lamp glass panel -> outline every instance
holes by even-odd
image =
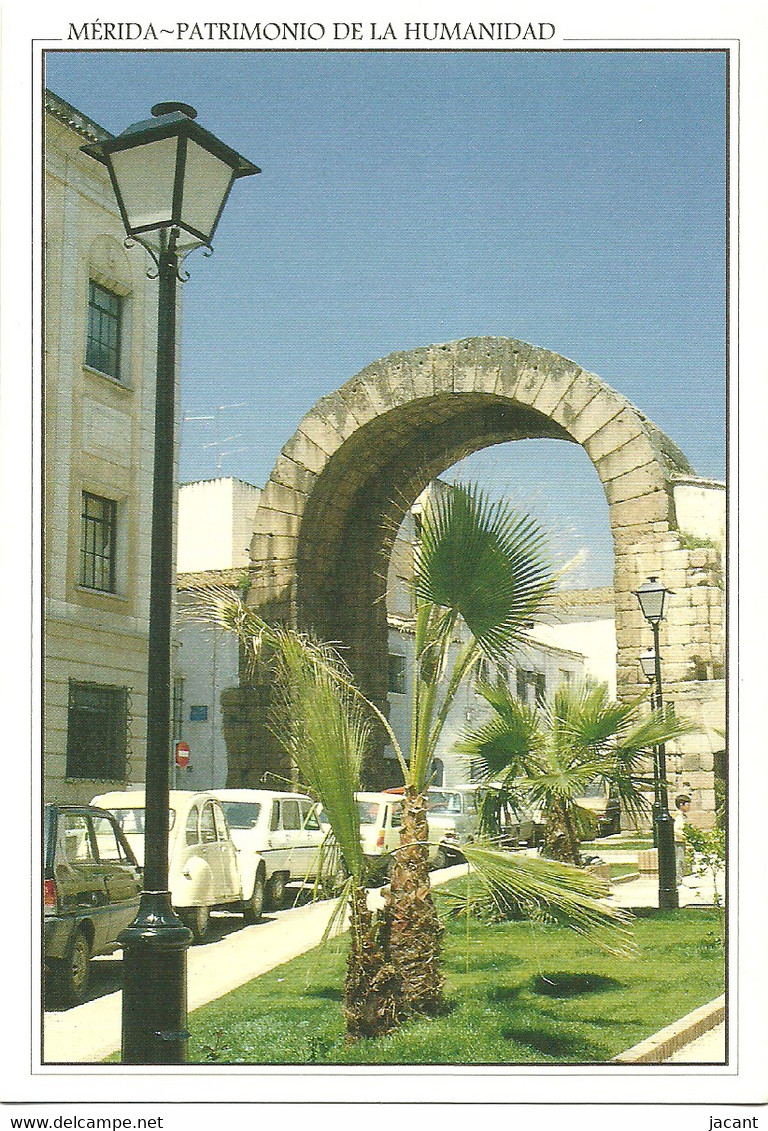
[[[168,225],[172,219],[173,195],[176,167],[177,137],[170,137],[112,152],[110,158],[128,220],[130,230],[134,231],[147,225]]]
[[[203,233],[208,240],[211,236],[220,210],[232,180],[233,172],[231,166],[190,139],[187,145],[183,198],[180,218],[182,223]]]
[[[666,590],[656,582],[652,585],[647,582],[640,589],[637,594],[643,614],[650,623],[657,622],[663,618]]]
[[[640,662],[643,673],[647,680],[652,680],[655,676],[655,652],[649,652],[641,655],[640,658]]]

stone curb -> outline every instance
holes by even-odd
[[[721,996],[696,1009],[687,1015],[612,1059],[614,1063],[658,1064],[722,1022],[725,1017],[725,995]]]
[[[634,881],[640,878],[640,872],[635,872],[633,873],[628,873],[621,876],[615,877],[611,880],[611,884],[613,885],[626,883]]]

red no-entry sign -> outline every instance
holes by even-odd
[[[188,766],[190,759],[190,748],[188,744],[182,740],[176,743],[175,752],[175,760],[177,765],[182,768]]]

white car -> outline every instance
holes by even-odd
[[[429,787],[426,794],[429,824],[442,828],[441,852],[447,863],[463,859],[460,849],[462,845],[471,843],[477,834],[480,816],[478,806],[481,794],[477,786],[468,785],[453,788]]]
[[[248,869],[253,858],[263,859],[266,879],[266,898],[268,906],[276,908],[283,904],[287,883],[312,881],[317,878],[322,866],[322,845],[326,835],[319,825],[314,804],[309,797],[301,793],[233,788],[212,791],[223,806],[243,870]]]
[[[394,851],[400,846],[400,833],[402,822],[402,795],[394,792],[357,792],[356,797],[360,827],[360,838],[364,854],[372,860],[378,857],[388,857],[383,868],[388,871]],[[436,868],[445,866],[447,855],[443,847],[444,831],[442,823],[428,817],[429,835],[429,862],[431,867]],[[328,828],[327,820],[321,809],[318,814],[321,825]]]
[[[211,909],[240,911],[247,923],[254,923],[261,918],[265,888],[265,862],[253,854],[240,869],[237,852],[220,802],[209,793],[169,791],[169,884],[172,905],[184,923],[192,930],[195,942],[201,942],[206,935]],[[94,802],[114,814],[140,865],[144,863],[145,794],[143,790],[110,792],[99,796]]]

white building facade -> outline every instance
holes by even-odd
[[[76,802],[144,778],[146,736],[146,704],[157,315],[157,283],[147,279],[148,258],[142,247],[124,248],[124,231],[106,169],[81,151],[82,145],[111,135],[50,91],[46,96],[44,162],[45,244],[44,376],[45,471],[44,610],[44,770],[46,799]]]
[[[248,548],[261,489],[237,478],[221,477],[181,485],[179,492],[179,521],[177,563],[177,596],[179,612],[176,639],[174,698],[174,740],[187,742],[191,752],[188,766],[174,770],[177,788],[194,789],[222,788],[227,785],[228,766],[223,727],[222,692],[239,683],[239,649],[235,635],[202,622],[194,616],[195,590],[214,585],[237,589],[247,582],[250,561]]]
[[[587,661],[578,646],[576,635],[573,643],[553,637],[547,624],[538,624],[530,630],[529,642],[519,646],[507,664],[495,665],[483,659],[478,674],[465,680],[448,714],[433,765],[433,782],[451,787],[470,782],[474,774],[468,759],[456,751],[456,745],[470,729],[477,728],[490,714],[490,708],[477,690],[478,678],[491,683],[502,680],[515,695],[531,705],[551,697],[560,684],[583,681],[588,673]],[[410,620],[412,609],[413,548],[419,534],[420,516],[429,494],[450,489],[443,481],[435,480],[417,500],[401,525],[393,548],[388,575],[387,607],[388,611],[388,719],[402,750],[407,758],[410,740],[411,700],[415,663],[414,637]],[[386,745],[383,756],[391,763],[393,785],[399,784],[399,768],[392,745]],[[616,651],[614,630],[610,675],[615,689]],[[462,625],[459,632],[465,638],[468,630]]]

